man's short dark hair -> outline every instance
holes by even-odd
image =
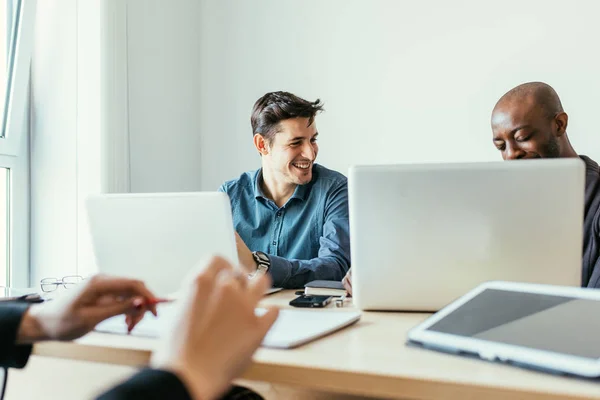
[[[279,125],[280,121],[292,118],[308,118],[308,127],[312,124],[317,113],[324,110],[323,105],[319,99],[313,102],[310,102],[288,92],[279,91],[265,94],[255,102],[252,112],[251,119],[251,123],[253,135],[260,134],[266,139],[268,143],[272,143],[275,134],[279,132]]]

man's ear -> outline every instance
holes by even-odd
[[[254,135],[253,140],[255,146],[261,156],[263,156],[269,154],[269,147],[266,139],[262,135],[258,133]]]
[[[557,131],[556,129],[557,134],[557,138],[562,136],[566,133],[568,122],[568,116],[565,112],[561,112],[555,117],[554,122],[556,125]]]

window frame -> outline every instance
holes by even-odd
[[[7,0],[7,8],[15,10],[15,18],[9,25],[16,40],[11,40],[10,45],[7,72],[7,84],[5,110],[2,116],[2,126],[4,136],[0,138],[0,167],[9,169],[8,228],[7,259],[7,286],[20,287],[30,287],[29,242],[30,210],[29,147],[29,110],[30,68],[33,49],[35,17],[37,0]]]
[[[29,194],[28,157],[17,157],[0,155],[0,167],[9,169],[9,196],[7,204],[9,209],[7,221],[9,233],[7,247],[7,272],[6,281],[9,287],[29,287]],[[24,268],[12,268],[15,266],[24,266]]]
[[[12,24],[7,24],[12,30],[11,36],[16,34],[16,40],[11,40],[8,58],[9,62],[7,74],[7,89],[5,93],[5,109],[2,116],[2,123],[1,127],[3,135],[0,139],[0,154],[5,155],[17,156],[22,154],[24,149],[23,140],[27,132],[28,122],[28,106],[31,56],[33,51],[35,13],[37,0],[6,0],[17,3],[9,8],[15,8],[15,19]]]

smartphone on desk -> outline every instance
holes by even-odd
[[[301,295],[292,301],[288,304],[295,307],[302,307],[317,308],[324,307],[330,303],[332,299],[332,296],[322,295]]]

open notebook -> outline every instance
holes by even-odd
[[[303,310],[281,309],[278,318],[263,340],[262,346],[274,348],[293,348],[314,340],[357,322],[360,318],[361,314],[357,312],[314,310]],[[172,305],[166,305],[159,308],[159,317],[155,318],[149,311],[142,321],[132,331],[130,335],[146,337],[159,337],[164,328],[170,326]],[[109,333],[126,334],[127,330],[123,315],[106,320],[97,325],[95,331]],[[257,315],[264,313],[266,309],[256,308]]]

